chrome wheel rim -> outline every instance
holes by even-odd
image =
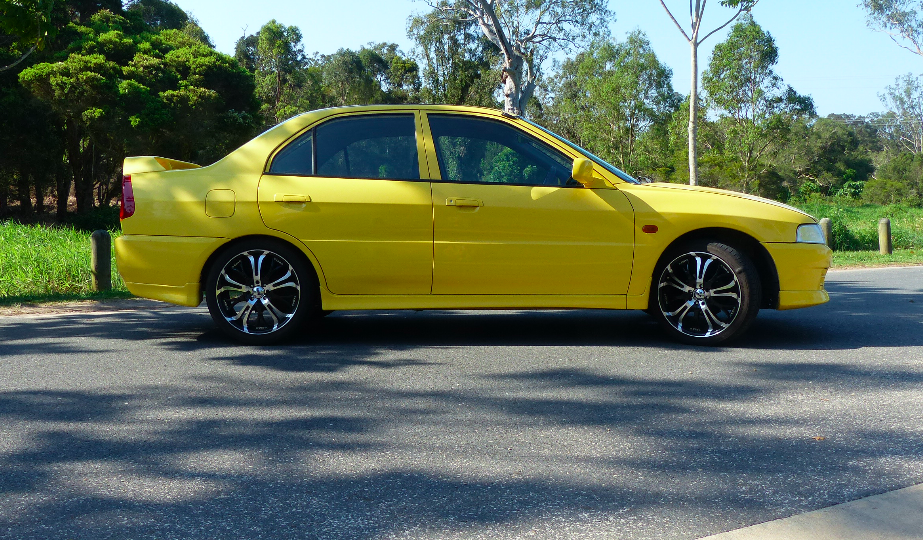
[[[222,269],[218,276],[215,292],[218,308],[227,322],[244,334],[268,334],[277,331],[288,324],[297,311],[300,298],[300,286],[297,275],[291,264],[279,255],[267,250],[249,250],[234,256]]]
[[[741,294],[739,281],[736,274],[728,264],[713,254],[701,252],[691,252],[678,256],[664,268],[658,283],[658,296],[659,308],[666,321],[675,329],[685,335],[698,338],[706,338],[719,334],[728,328],[735,320],[740,310]]]

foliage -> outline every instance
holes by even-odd
[[[688,142],[687,155],[689,176],[688,180],[691,185],[696,185],[698,181],[698,127],[700,123],[698,85],[698,47],[713,34],[727,26],[743,13],[748,12],[760,0],[720,0],[719,4],[737,11],[724,23],[701,37],[700,32],[706,4],[706,0],[690,0],[690,28],[688,32],[681,26],[663,0],[659,1],[672,21],[689,44],[691,49],[691,85],[689,97],[689,105],[687,109],[687,126]]]
[[[650,171],[656,167],[655,152],[647,144],[654,138],[666,136],[666,126],[682,100],[672,87],[672,71],[658,60],[643,31],[633,31],[623,43],[597,42],[574,58],[565,61],[550,86],[554,96],[554,104],[543,115],[555,129],[582,146],[592,148],[594,152],[629,173],[638,176],[650,176]]]
[[[868,204],[841,198],[812,197],[806,200],[794,200],[789,202],[818,218],[830,218],[833,230],[833,240],[830,245],[834,250],[845,251],[878,250],[878,221],[883,218],[888,218],[891,222],[893,245],[895,249],[923,249],[923,209],[902,204],[892,204],[886,205]]]
[[[911,73],[898,77],[894,85],[887,87],[884,93],[879,97],[890,114],[882,118],[887,122],[887,135],[891,142],[901,150],[917,154],[923,152],[923,76],[915,77]]]
[[[453,18],[475,21],[489,41],[496,46],[502,59],[501,76],[502,91],[505,99],[504,110],[511,114],[524,115],[541,73],[542,62],[552,53],[558,51],[569,52],[572,46],[605,37],[612,14],[604,0],[441,0],[431,4],[436,18],[441,13]]]
[[[923,3],[912,0],[863,0],[861,4],[868,11],[868,23],[870,27],[886,32],[898,45],[910,51],[923,56]]]
[[[707,93],[707,100],[723,118],[726,150],[733,153],[739,162],[740,187],[745,192],[759,189],[759,177],[772,178],[764,157],[782,147],[779,143],[787,139],[794,119],[814,116],[814,107],[811,98],[799,95],[790,87],[782,88],[782,80],[772,69],[778,62],[778,50],[771,35],[764,30],[747,14],[734,25],[726,41],[715,46],[708,68],[702,75],[703,86]]]
[[[217,52],[198,33],[190,31],[190,21],[176,16],[156,16],[140,8],[165,5],[148,1],[131,5],[125,17],[106,10],[96,12],[83,23],[69,23],[60,34],[67,41],[62,50],[46,61],[24,69],[19,75],[19,83],[60,117],[67,167],[66,175],[73,179],[78,212],[88,212],[96,203],[105,204],[116,196],[120,187],[117,173],[125,154],[158,154],[193,161],[207,162],[217,159],[252,133],[254,108],[252,78],[232,58]],[[145,17],[154,20],[163,29],[150,28],[144,21]]]
[[[499,107],[494,95],[499,87],[500,73],[499,49],[484,36],[474,21],[460,18],[435,9],[429,13],[413,17],[409,23],[408,34],[416,44],[416,54],[420,60],[422,84],[420,98],[423,103],[437,103]]]

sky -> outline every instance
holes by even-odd
[[[885,34],[866,27],[865,12],[857,5],[860,0],[760,0],[752,12],[755,20],[774,37],[780,55],[775,71],[799,93],[812,96],[820,116],[836,113],[862,115],[883,110],[879,95],[901,75],[908,73],[923,74],[923,58],[899,47]],[[407,20],[411,15],[429,10],[423,0],[263,0],[256,2],[241,0],[174,0],[177,4],[195,17],[220,51],[233,55],[234,43],[243,35],[254,33],[270,19],[301,28],[305,52],[329,54],[341,48],[356,49],[371,42],[396,42],[405,53],[412,52],[413,44],[406,36]],[[646,33],[660,61],[672,68],[674,88],[687,95],[690,87],[690,47],[657,0],[611,0],[609,7],[616,15],[610,29],[615,40],[623,40],[628,32],[638,28]],[[712,0],[705,12],[702,35],[721,25],[734,13]],[[713,46],[726,38],[729,27],[709,38],[699,49],[700,71],[706,67]],[[688,28],[688,3],[683,0],[664,0],[677,19]]]

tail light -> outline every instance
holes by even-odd
[[[135,210],[135,204],[130,175],[123,175],[122,188],[122,194],[120,203],[120,220],[123,220],[133,215]]]

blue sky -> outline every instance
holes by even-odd
[[[899,47],[886,35],[866,28],[864,11],[857,6],[859,0],[761,0],[753,11],[754,19],[775,38],[780,54],[777,72],[797,92],[813,96],[819,114],[842,113],[863,114],[883,110],[878,95],[900,75],[908,72],[923,74],[923,58]],[[370,42],[395,42],[407,53],[413,48],[406,34],[407,19],[411,14],[426,11],[429,7],[421,0],[348,0],[322,1],[262,0],[258,2],[239,0],[175,0],[183,8],[194,15],[222,52],[233,53],[234,42],[245,33],[252,33],[270,19],[299,27],[303,33],[305,50],[309,53],[331,53],[340,48],[357,48]],[[617,16],[611,27],[613,36],[620,41],[630,30],[641,29],[647,34],[658,57],[673,69],[675,90],[687,94],[690,86],[689,47],[657,0],[612,1],[609,6]],[[709,30],[723,23],[731,12],[712,0],[706,11],[703,27]],[[727,30],[714,35],[699,48],[700,70],[706,66],[712,47],[727,36]],[[665,0],[681,23],[688,20],[688,3],[684,0]]]

